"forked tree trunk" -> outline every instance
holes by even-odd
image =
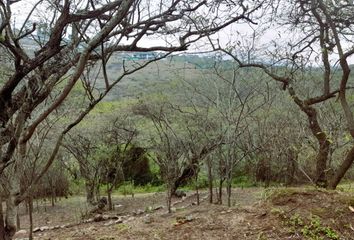
[[[318,119],[317,110],[313,107],[304,101],[300,100],[295,93],[293,88],[289,87],[288,90],[294,101],[307,116],[309,124],[309,127],[313,135],[316,139],[319,145],[319,149],[318,149],[315,161],[316,161],[316,171],[315,182],[317,186],[322,187],[327,187],[328,183],[327,182],[326,172],[329,156],[331,143],[328,139],[327,135],[322,129],[319,123]]]

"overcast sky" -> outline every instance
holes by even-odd
[[[230,42],[239,42],[243,45],[250,46],[254,43],[251,38],[252,32],[252,28],[257,29],[257,25],[252,25],[252,27],[246,24],[235,24],[214,35],[212,39],[217,40],[224,46]],[[255,43],[258,48],[265,48],[270,48],[267,50],[272,50],[271,48],[272,44],[269,44],[273,41],[279,42],[283,41],[285,42],[292,38],[296,38],[296,32],[274,27],[267,30],[263,34]],[[25,20],[29,12],[37,1],[35,0],[23,0],[19,2],[12,5],[13,11],[14,19],[16,23],[16,27],[21,27],[21,25]],[[165,40],[160,38],[159,39],[152,37],[143,39],[139,46],[147,47],[166,44]],[[206,46],[204,42],[199,42],[198,44],[191,47],[190,51],[205,51],[211,48],[210,46]],[[38,19],[45,16],[45,11],[41,12],[37,12],[34,16]],[[350,64],[354,64],[354,56],[350,60]],[[337,61],[333,58],[333,64]],[[354,35],[352,38],[354,39]]]

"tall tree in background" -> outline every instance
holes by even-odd
[[[137,0],[95,1],[91,0],[73,1],[66,0],[58,1],[35,1],[22,26],[17,27],[14,23],[15,17],[12,12],[16,4],[23,4],[19,1],[0,1],[0,46],[7,58],[8,68],[5,76],[1,77],[0,91],[0,175],[11,165],[21,164],[21,157],[13,158],[20,150],[24,149],[39,125],[50,118],[60,107],[70,94],[78,81],[82,81],[87,95],[86,103],[75,117],[62,122],[60,127],[62,131],[58,133],[50,155],[45,165],[34,178],[33,183],[20,195],[17,187],[13,187],[6,200],[6,219],[0,237],[4,239],[11,239],[16,230],[13,217],[15,213],[14,206],[23,201],[54,160],[64,136],[87,115],[94,106],[103,99],[112,88],[124,77],[167,55],[172,52],[186,50],[190,44],[211,35],[235,22],[242,21],[251,22],[252,14],[259,9],[261,2],[255,1],[239,1],[235,3],[228,1],[189,1],[185,0],[161,1]],[[155,59],[129,66],[124,64],[120,73],[113,76],[107,74],[107,64],[115,52],[134,51],[160,51],[167,53]],[[100,71],[104,84],[104,88],[97,88],[95,79],[91,76],[83,78],[83,74],[91,65],[100,65]],[[158,43],[154,46],[144,46],[144,40],[151,38],[166,39],[166,43]],[[29,39],[37,43],[32,53],[25,46],[25,41]],[[13,185],[17,185],[16,168],[11,181]],[[46,12],[47,19],[37,18],[39,12]]]

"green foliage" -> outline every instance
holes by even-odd
[[[70,183],[69,187],[70,191],[73,195],[77,195],[84,194],[85,190],[85,180],[82,178],[78,178],[76,179],[72,179],[68,182]]]
[[[308,239],[313,240],[317,240],[324,239],[324,235],[325,236],[330,239],[335,240],[339,239],[339,237],[336,231],[331,228],[326,226],[322,226],[320,218],[316,216],[312,216],[309,224],[304,226],[301,230],[302,234]]]
[[[309,220],[304,219],[297,213],[292,216],[286,221],[286,225],[290,227],[290,231],[295,234],[298,230],[306,239],[311,240],[320,240],[329,239],[336,240],[340,239],[338,234],[335,230],[328,226],[324,226],[321,222],[321,220],[318,216],[312,215]]]
[[[258,183],[253,180],[251,176],[245,175],[241,176],[240,176],[233,178],[232,185],[233,187],[248,188],[253,187],[257,187],[258,185]]]
[[[118,193],[124,195],[131,195],[137,193],[149,193],[160,192],[164,192],[166,189],[165,185],[161,185],[155,186],[150,183],[147,184],[142,186],[133,186],[135,185],[131,182],[125,182],[124,184],[120,186],[117,190]]]

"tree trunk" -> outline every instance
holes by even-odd
[[[172,187],[168,187],[167,192],[167,197],[166,195],[167,199],[166,198],[167,202],[167,205],[168,213],[171,213],[171,207],[172,199],[171,201],[172,197]]]
[[[219,186],[218,191],[219,189],[218,196],[218,204],[220,204],[221,206],[222,202],[222,192],[223,184],[224,180],[222,179],[220,179],[219,184]]]
[[[98,183],[97,186],[95,188],[96,202],[99,202],[100,200],[100,186]]]
[[[134,180],[132,180],[131,183],[132,188],[131,195],[133,199],[134,197]]]
[[[16,223],[16,229],[21,229],[21,225],[19,213],[19,208],[17,205]]]
[[[29,240],[32,240],[33,238],[33,198],[31,195],[28,200],[29,217],[30,228],[29,229]]]
[[[111,186],[110,188],[108,184],[107,186],[107,193],[108,203],[108,207],[110,211],[113,210],[112,198],[111,194],[112,196],[112,192],[113,188]]]
[[[6,208],[5,227],[5,240],[9,240],[12,239],[12,238],[16,232],[16,221],[17,209],[15,205],[15,197],[17,196],[11,193],[9,197],[6,201]]]
[[[6,199],[6,203],[5,222],[5,234],[4,238],[5,240],[9,240],[13,238],[13,237],[16,232],[17,208],[16,199],[19,194],[20,194],[18,178],[17,179],[16,171],[14,171],[13,175],[8,179],[9,183],[9,187],[10,191],[9,195]]]
[[[198,171],[198,162],[200,159],[196,157],[193,157],[191,161],[183,170],[182,174],[176,179],[172,188],[172,194],[174,195],[177,189],[181,186],[186,183],[193,178]]]
[[[316,161],[316,175],[315,182],[317,186],[322,187],[327,187],[327,183],[326,172],[328,161],[331,143],[328,139],[327,135],[322,129],[318,121],[317,110],[313,107],[304,101],[300,100],[295,93],[294,89],[291,87],[289,87],[288,90],[294,101],[307,116],[309,124],[309,127],[313,135],[316,139],[319,145],[319,147],[315,161]]]
[[[228,207],[231,207],[231,196],[232,180],[232,176],[231,171],[228,173],[227,181],[226,185],[227,184],[226,188],[227,192],[227,203]]]
[[[196,193],[197,201],[197,205],[200,205],[200,198],[199,193],[198,178],[198,172],[196,175]]]
[[[3,206],[2,202],[3,203],[1,195],[0,196],[0,205],[1,203],[0,208],[0,240],[5,239],[5,226],[4,217],[3,210]]]
[[[209,159],[207,164],[208,170],[208,179],[209,195],[209,203],[213,203],[213,178],[211,164],[211,163]]]
[[[55,205],[55,200],[56,196],[54,187],[52,185],[51,192],[51,204],[53,208]]]
[[[94,205],[95,203],[95,192],[94,194],[95,189],[93,185],[94,184],[92,184],[87,181],[86,181],[85,185],[86,191],[86,200],[89,205]]]
[[[335,174],[331,180],[330,180],[328,188],[333,189],[335,189],[348,170],[352,165],[354,161],[354,146],[352,146],[352,147],[346,156],[346,157],[342,163],[339,168],[335,173]]]
[[[327,187],[327,181],[326,172],[328,159],[329,153],[330,143],[326,140],[324,141],[319,141],[320,146],[316,157],[316,177],[315,182],[317,186],[322,187]]]

